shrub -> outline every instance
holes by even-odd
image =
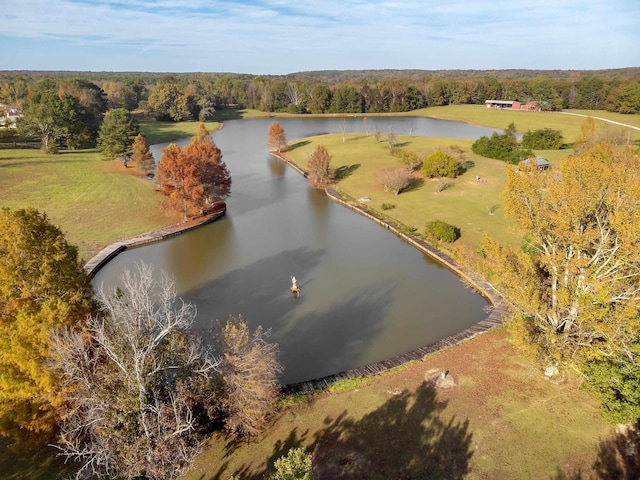
[[[528,131],[523,135],[522,142],[522,147],[533,149],[560,149],[564,143],[564,139],[560,131],[549,128],[544,128],[532,131]]]
[[[460,232],[458,228],[445,222],[438,220],[427,222],[425,231],[426,235],[431,238],[440,241],[451,243],[457,240],[460,236]]]
[[[313,480],[312,465],[312,459],[311,454],[307,453],[301,448],[293,448],[288,451],[287,455],[281,457],[275,461],[274,466],[277,471],[264,477],[267,480]]]
[[[424,175],[431,178],[436,177],[445,177],[454,178],[458,175],[459,169],[459,163],[457,159],[441,151],[438,151],[424,159],[422,169]]]
[[[384,203],[381,206],[383,211],[384,210],[388,210],[396,208],[394,204]]]
[[[402,149],[398,149],[394,154],[399,160],[401,164],[405,166],[408,170],[413,171],[419,169],[422,164],[422,161],[416,152],[409,150]]]
[[[505,133],[500,135],[494,132],[491,137],[484,136],[474,142],[472,146],[472,151],[479,155],[504,161],[509,163],[516,164],[525,159],[536,155],[529,149],[523,149],[516,139],[515,132],[515,125],[510,124]]]
[[[413,177],[410,172],[403,168],[388,168],[378,172],[377,176],[386,191],[392,192],[395,195],[399,195],[403,190],[409,186]]]

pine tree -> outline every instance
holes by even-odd
[[[155,162],[153,156],[149,150],[149,147],[144,137],[138,133],[132,146],[132,150],[133,152],[130,159],[131,164],[136,168],[141,171],[142,174],[148,176],[154,172],[155,168]]]

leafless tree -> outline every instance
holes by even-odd
[[[345,117],[342,117],[340,125],[340,127],[342,134],[342,140],[344,144],[346,141],[347,122]]]
[[[81,478],[88,474],[101,477],[165,479],[174,478],[196,453],[203,439],[197,427],[202,420],[196,412],[213,411],[221,361],[204,347],[198,338],[188,332],[196,313],[195,306],[177,301],[173,282],[165,275],[157,282],[150,267],[140,263],[134,272],[124,271],[121,289],[102,289],[96,294],[101,313],[89,319],[86,333],[68,330],[58,332],[52,337],[53,349],[52,363],[65,382],[69,412],[61,427],[58,446],[60,455],[83,463],[76,477]]]
[[[290,104],[297,106],[299,106],[302,104],[304,96],[302,93],[298,83],[294,82],[287,82],[285,89],[285,94]]]
[[[224,353],[221,369],[225,380],[225,394],[223,398],[223,405],[226,415],[225,423],[228,430],[237,436],[250,436],[259,433],[264,426],[269,414],[273,412],[275,402],[279,394],[277,375],[283,370],[278,360],[278,345],[266,341],[271,331],[264,331],[259,326],[252,334],[243,318],[230,317],[220,333],[218,342]]]
[[[397,195],[410,185],[413,177],[407,169],[403,168],[390,168],[379,171],[377,175],[386,191],[390,191]]]

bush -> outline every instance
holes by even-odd
[[[456,227],[440,220],[436,220],[427,223],[426,225],[425,234],[429,237],[436,240],[451,243],[457,240],[460,236],[460,230]]]
[[[388,210],[396,208],[394,204],[384,203],[381,206],[383,211],[384,210]]]
[[[396,151],[392,154],[399,159],[400,163],[404,165],[407,169],[411,171],[418,170],[422,164],[422,161],[416,152],[410,150],[400,149],[396,149]]]
[[[560,149],[564,143],[564,139],[560,131],[549,128],[544,128],[532,131],[528,131],[523,135],[522,142],[522,147],[533,149]]]
[[[441,151],[438,151],[424,159],[422,169],[424,175],[431,178],[436,177],[445,177],[454,178],[458,175],[460,166],[457,159]]]
[[[293,448],[288,451],[287,455],[279,458],[274,464],[276,471],[265,476],[265,480],[313,480],[312,465],[312,458],[310,454],[305,452],[303,448]]]
[[[474,142],[472,146],[472,151],[479,155],[504,161],[509,163],[516,164],[525,159],[536,155],[529,149],[523,149],[516,139],[515,132],[515,125],[510,124],[506,132],[500,135],[494,132],[491,137],[484,136]]]

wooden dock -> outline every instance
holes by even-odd
[[[148,244],[158,242],[163,240],[212,222],[223,216],[226,212],[226,202],[219,202],[212,211],[204,215],[193,218],[185,222],[160,229],[116,242],[107,246],[85,264],[84,269],[87,274],[93,275],[97,272],[112,259],[124,250],[137,247]]]
[[[476,273],[467,271],[460,267],[450,256],[442,252],[420,239],[402,232],[399,225],[395,225],[385,221],[366,209],[363,205],[350,201],[344,200],[338,192],[332,188],[326,188],[325,192],[332,199],[338,203],[368,218],[389,230],[408,243],[436,260],[464,280],[479,293],[489,301],[492,307],[487,318],[468,328],[454,335],[449,336],[431,344],[385,360],[313,380],[283,386],[285,393],[303,394],[325,389],[331,384],[341,380],[377,374],[413,361],[421,360],[427,355],[462,343],[503,324],[503,317],[507,312],[507,308],[504,304],[501,297],[486,280]],[[271,155],[285,162],[306,178],[308,173],[302,168],[282,153],[270,152]]]

